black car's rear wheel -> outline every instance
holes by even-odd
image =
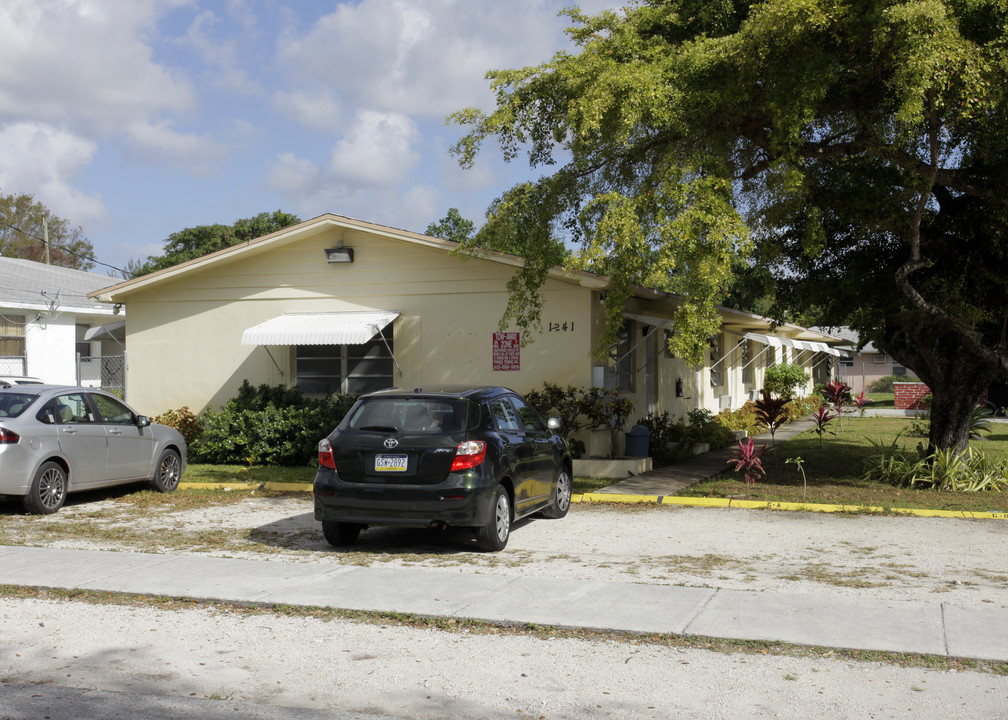
[[[28,512],[39,514],[51,514],[57,512],[64,503],[67,491],[67,474],[63,467],[55,462],[46,462],[39,469],[23,501],[24,507]]]
[[[353,545],[363,528],[360,524],[335,521],[322,520],[323,535],[329,544],[335,547],[347,547]]]
[[[542,510],[542,515],[547,518],[554,519],[558,519],[564,517],[568,512],[571,500],[572,490],[572,481],[570,475],[566,469],[561,469],[557,477],[553,497],[549,505]]]
[[[506,547],[510,533],[512,519],[510,497],[506,488],[501,485],[497,485],[492,504],[490,518],[486,524],[476,529],[477,544],[480,550],[490,552],[496,552],[502,550]]]

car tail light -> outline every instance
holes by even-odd
[[[485,458],[486,450],[486,443],[482,441],[466,441],[458,445],[454,459],[450,470],[451,472],[467,470],[477,466],[481,464]]]
[[[0,427],[0,444],[15,444],[19,442],[20,436],[16,433],[5,428]]]
[[[327,438],[320,441],[318,446],[319,458],[319,464],[324,467],[336,470],[335,461],[330,441]]]

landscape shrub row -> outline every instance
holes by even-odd
[[[195,416],[187,407],[167,412],[153,420],[180,430],[187,442],[190,461],[200,463],[294,466],[314,463],[317,458],[317,443],[332,431],[357,399],[356,395],[340,395],[318,399],[305,397],[300,391],[279,386],[262,385],[254,387],[244,380],[237,396],[227,402],[219,411],[207,410],[202,416]]]

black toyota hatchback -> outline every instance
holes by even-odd
[[[538,512],[549,518],[560,518],[567,514],[571,498],[571,459],[565,440],[555,433],[559,421],[545,422],[536,410],[515,392],[498,386],[462,389],[388,390],[362,396],[328,437],[319,442],[319,467],[314,483],[314,517],[321,522],[326,540],[334,546],[351,546],[364,528],[373,525],[394,525],[406,527],[472,527],[480,550],[499,551],[506,546],[514,520]]]

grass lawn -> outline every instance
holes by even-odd
[[[828,426],[836,435],[825,435],[821,443],[813,430],[777,446],[763,459],[767,475],[750,490],[740,475],[729,472],[694,486],[682,494],[689,496],[712,497],[740,497],[756,500],[802,502],[955,510],[1008,511],[1008,492],[956,493],[919,489],[903,489],[862,478],[865,461],[879,456],[879,451],[871,442],[889,444],[902,431],[899,444],[912,451],[924,439],[905,436],[911,420],[903,418],[844,418],[842,430],[835,421]],[[1008,424],[993,424],[986,440],[974,441],[973,446],[999,461],[1008,455]],[[801,472],[786,460],[801,457],[808,484],[805,492]]]
[[[911,450],[924,439],[906,436],[911,420],[899,417],[844,418],[842,429],[834,420],[829,426],[837,435],[825,435],[822,444],[812,430],[779,445],[765,457],[766,476],[750,490],[739,475],[729,472],[694,486],[681,494],[688,496],[711,497],[733,497],[758,500],[954,510],[1008,511],[1008,492],[953,493],[919,489],[902,489],[862,478],[864,463],[879,454],[871,441],[888,445],[901,431],[900,445]],[[227,465],[190,464],[183,479],[186,483],[312,483],[316,470],[315,465],[300,467],[247,467]],[[986,440],[976,441],[972,445],[998,460],[1008,456],[1008,423],[994,423]],[[613,481],[576,477],[573,481],[573,493],[587,493],[609,485]],[[808,483],[805,491],[800,470],[785,460],[801,457]]]

